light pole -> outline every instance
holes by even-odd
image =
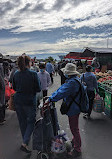
[[[107,47],[108,49],[109,41],[109,36],[107,39]],[[110,35],[112,35],[111,33]]]
[[[107,49],[108,47],[109,36],[107,39]]]

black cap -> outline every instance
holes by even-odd
[[[87,65],[86,67],[86,71],[89,72],[91,71],[92,67],[91,65]]]

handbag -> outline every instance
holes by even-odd
[[[78,91],[74,97],[70,96],[72,99],[72,100],[69,104],[68,106],[64,100],[63,101],[61,105],[60,110],[60,111],[62,115],[68,114],[66,113],[69,111],[70,107],[74,100],[78,95],[80,91],[80,87]]]
[[[14,102],[14,94],[11,94],[10,96],[10,100],[9,98],[8,103],[9,109],[15,111]]]
[[[62,105],[61,103],[60,111],[62,115],[66,114],[68,111],[70,107],[70,103],[68,107],[66,103],[63,99]],[[73,101],[72,100],[72,102],[73,102]],[[72,103],[71,102],[71,104],[72,104]]]

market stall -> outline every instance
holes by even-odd
[[[92,57],[96,57],[96,58],[100,65],[100,68],[102,72],[106,72],[106,70],[112,70],[112,48],[88,48],[88,47],[84,50],[83,55],[83,56],[87,55]]]
[[[103,72],[96,73],[96,76],[98,80],[98,84],[99,92],[100,96],[103,97],[104,101],[104,107],[105,105],[104,110],[105,114],[109,116],[111,119],[112,117],[112,71],[110,70],[106,73],[101,73]]]

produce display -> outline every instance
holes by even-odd
[[[112,119],[112,72],[110,69],[109,71],[105,73],[99,72],[95,72],[96,77],[98,82],[99,95],[103,98],[104,104],[104,113]],[[98,104],[97,105],[98,107]]]
[[[109,75],[111,74],[106,73],[98,72],[100,73],[95,73],[96,76],[104,77]]]
[[[112,80],[108,80],[101,83],[104,84],[110,87],[112,87]]]
[[[112,71],[110,70],[106,73],[104,73],[100,72],[95,74],[98,80],[97,80],[99,84],[99,86],[105,89],[106,90],[108,90],[112,92]]]
[[[111,81],[112,80],[112,76],[104,76],[106,77],[99,78],[98,82],[102,83],[103,82],[108,81],[106,80]]]
[[[101,83],[104,85],[105,85],[105,89],[111,91],[112,93],[112,80],[108,80]]]
[[[100,72],[96,72],[94,73],[98,76],[102,76],[100,77],[104,76],[102,77],[107,76],[109,75],[112,76],[112,71],[110,70],[108,70],[108,71],[104,73]]]
[[[96,71],[95,74],[99,83],[101,83],[108,80],[112,80],[112,71],[110,69],[109,71],[105,73],[99,72],[97,73]]]

